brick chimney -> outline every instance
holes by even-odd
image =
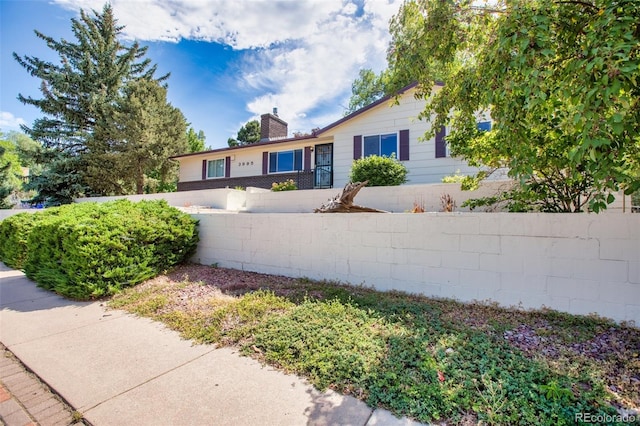
[[[277,116],[277,108],[273,108],[273,113],[261,115],[261,142],[287,138],[288,134],[288,124]]]

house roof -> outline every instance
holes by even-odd
[[[419,83],[414,82],[397,91],[395,94],[385,96],[382,98],[342,118],[315,132],[315,135],[319,135],[350,120],[379,105],[388,101],[394,97],[401,94],[414,87]]]
[[[170,157],[170,159],[174,159],[200,155],[214,153],[219,153],[241,149],[245,149],[249,147],[256,147],[283,143],[288,142],[293,142],[314,139],[331,129],[340,125],[374,108],[383,103],[388,101],[394,97],[407,91],[417,86],[418,82],[414,82],[397,91],[395,94],[385,96],[378,100],[336,121],[321,129],[316,131],[311,135],[289,138],[285,138],[232,147],[222,148],[179,155]],[[436,82],[435,85],[443,85],[442,83]]]
[[[185,154],[169,157],[170,159],[174,159],[194,156],[213,153],[220,153],[230,151],[235,151],[241,149],[245,149],[249,147],[256,147],[282,143],[287,142],[292,142],[305,140],[310,139],[314,139],[318,136],[314,135],[307,135],[309,136],[304,136],[289,138],[283,138],[274,140],[252,143],[252,144],[236,146],[233,147],[221,148]]]

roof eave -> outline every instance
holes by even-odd
[[[257,147],[289,142],[294,142],[315,139],[317,138],[316,134],[312,135],[290,138],[279,139],[255,143],[246,145],[242,145],[233,147],[221,148],[210,150],[184,154],[168,157],[171,159],[176,159],[207,154],[217,154],[230,151],[234,151],[240,149],[244,149],[250,147]]]
[[[354,118],[359,115],[364,113],[390,100],[396,96],[400,95],[409,90],[417,86],[419,82],[414,82],[400,89],[396,92],[390,95],[387,95],[380,99],[370,104],[365,106],[358,110],[338,120],[319,130],[314,133],[315,135],[319,135],[337,126]],[[443,85],[439,82],[435,82],[436,85]]]

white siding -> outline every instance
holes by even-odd
[[[202,180],[202,160],[206,157],[194,156],[184,157],[179,159],[180,166],[179,171],[179,182],[186,182],[198,180]]]
[[[409,170],[408,179],[410,184],[427,183],[439,183],[444,176],[455,174],[459,169],[462,174],[474,174],[478,169],[469,167],[464,161],[452,158],[435,158],[435,137],[421,142],[426,131],[430,129],[430,124],[417,118],[420,112],[424,110],[425,101],[415,99],[413,90],[409,90],[402,96],[398,106],[390,102],[381,104],[328,131],[334,138],[334,186],[339,187],[344,186],[347,182],[353,159],[353,137],[357,135],[371,135],[387,133],[393,133],[408,129],[410,141],[410,159],[403,162]]]

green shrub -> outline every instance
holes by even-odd
[[[21,213],[8,217],[0,222],[0,260],[13,269],[22,269],[26,260],[27,250],[27,237],[32,228],[41,216],[29,213]]]
[[[455,173],[456,174],[444,176],[441,181],[443,182],[441,183],[460,183],[464,182],[467,177],[466,175],[462,174],[461,174],[459,169],[457,169]]]
[[[45,288],[75,299],[91,299],[115,294],[125,287],[135,285],[184,260],[195,250],[198,239],[197,222],[189,216],[170,206],[164,201],[142,201],[134,204],[126,199],[105,203],[82,203],[52,208],[32,215],[31,221],[22,218],[13,221],[7,226],[19,231],[19,236],[15,237],[17,249],[9,250],[3,247],[3,261],[8,258],[13,267],[23,267],[26,275]]]
[[[276,192],[283,191],[296,190],[298,189],[296,183],[292,180],[294,179],[289,179],[289,180],[281,182],[273,182],[271,189],[271,190]]]
[[[360,182],[369,181],[368,186],[396,186],[407,182],[407,169],[405,165],[397,160],[393,155],[390,157],[374,155],[359,159],[354,161],[351,169],[350,176],[351,182]]]

